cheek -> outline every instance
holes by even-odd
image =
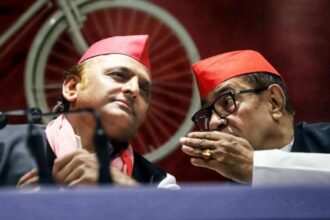
[[[143,121],[146,117],[150,109],[148,108],[150,107],[149,103],[145,102],[144,100],[140,100],[140,104],[138,108],[139,116],[140,120]]]
[[[230,119],[229,125],[233,127],[239,134],[239,136],[246,138],[251,137],[251,135],[255,134],[258,129],[259,129],[263,122],[261,114],[259,114],[260,110],[259,111],[257,106],[257,108],[253,108],[252,105],[240,104],[239,109],[234,116],[235,117]]]
[[[121,90],[121,84],[116,83],[110,80],[105,80],[91,85],[87,85],[87,88],[85,89],[89,90],[89,94],[97,100],[101,100],[106,99],[106,100],[110,97],[112,98],[118,94]]]
[[[245,111],[242,111],[240,115],[239,119],[237,122],[237,126],[242,136],[243,136],[251,142],[255,142],[261,138],[269,125],[269,118],[266,109],[262,108],[264,107],[260,105],[258,107],[245,109]]]

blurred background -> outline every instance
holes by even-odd
[[[202,1],[192,0],[108,1],[103,5],[94,1],[74,1],[80,14],[84,19],[78,24],[78,29],[88,45],[100,39],[114,35],[147,34],[151,35],[150,52],[154,84],[153,97],[151,112],[133,142],[139,152],[149,155],[157,165],[177,177],[178,182],[221,182],[225,179],[213,171],[191,166],[189,158],[182,153],[177,139],[193,128],[189,121],[192,112],[198,108],[198,102],[191,102],[196,97],[190,65],[197,60],[232,50],[251,49],[261,52],[285,78],[295,113],[295,122],[305,121],[310,122],[330,121],[330,105],[329,92],[330,74],[328,66],[330,59],[330,32],[329,19],[330,1],[326,0],[206,0]],[[40,107],[44,111],[48,111],[56,102],[59,95],[63,71],[77,62],[80,56],[79,48],[68,31],[69,27],[55,0],[41,8],[11,37],[0,48],[0,111],[33,107]],[[37,1],[29,0],[1,0],[0,5],[0,35],[2,35],[14,24],[17,19]],[[10,123],[24,123],[24,119],[12,118]]]

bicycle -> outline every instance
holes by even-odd
[[[115,35],[150,34],[150,52],[153,86],[151,107],[146,121],[140,128],[136,137],[132,143],[137,149],[141,153],[148,159],[155,162],[163,158],[170,153],[177,147],[179,138],[191,130],[193,125],[189,118],[199,106],[197,87],[190,69],[191,64],[199,59],[199,53],[193,41],[183,26],[168,12],[156,5],[144,0],[54,0],[58,8],[41,27],[35,37],[29,51],[25,71],[25,89],[26,99],[29,107],[38,107],[44,112],[49,112],[49,107],[55,104],[60,93],[62,77],[62,71],[69,68],[92,43],[103,38]],[[18,20],[0,39],[0,47],[7,40],[43,6],[53,4],[50,0],[37,0]]]

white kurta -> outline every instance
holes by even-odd
[[[180,188],[180,187],[176,182],[176,178],[170,174],[167,173],[166,179],[165,177],[158,185],[157,188],[164,189],[179,190]]]
[[[293,142],[281,149],[254,151],[254,155],[253,178],[252,185],[302,185],[330,185],[330,154],[314,153],[302,153],[290,152]]]

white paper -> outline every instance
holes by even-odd
[[[254,151],[254,159],[253,180],[252,185],[322,185],[330,185],[330,154],[312,153],[298,153],[288,152],[281,150],[264,150],[260,151]]]

